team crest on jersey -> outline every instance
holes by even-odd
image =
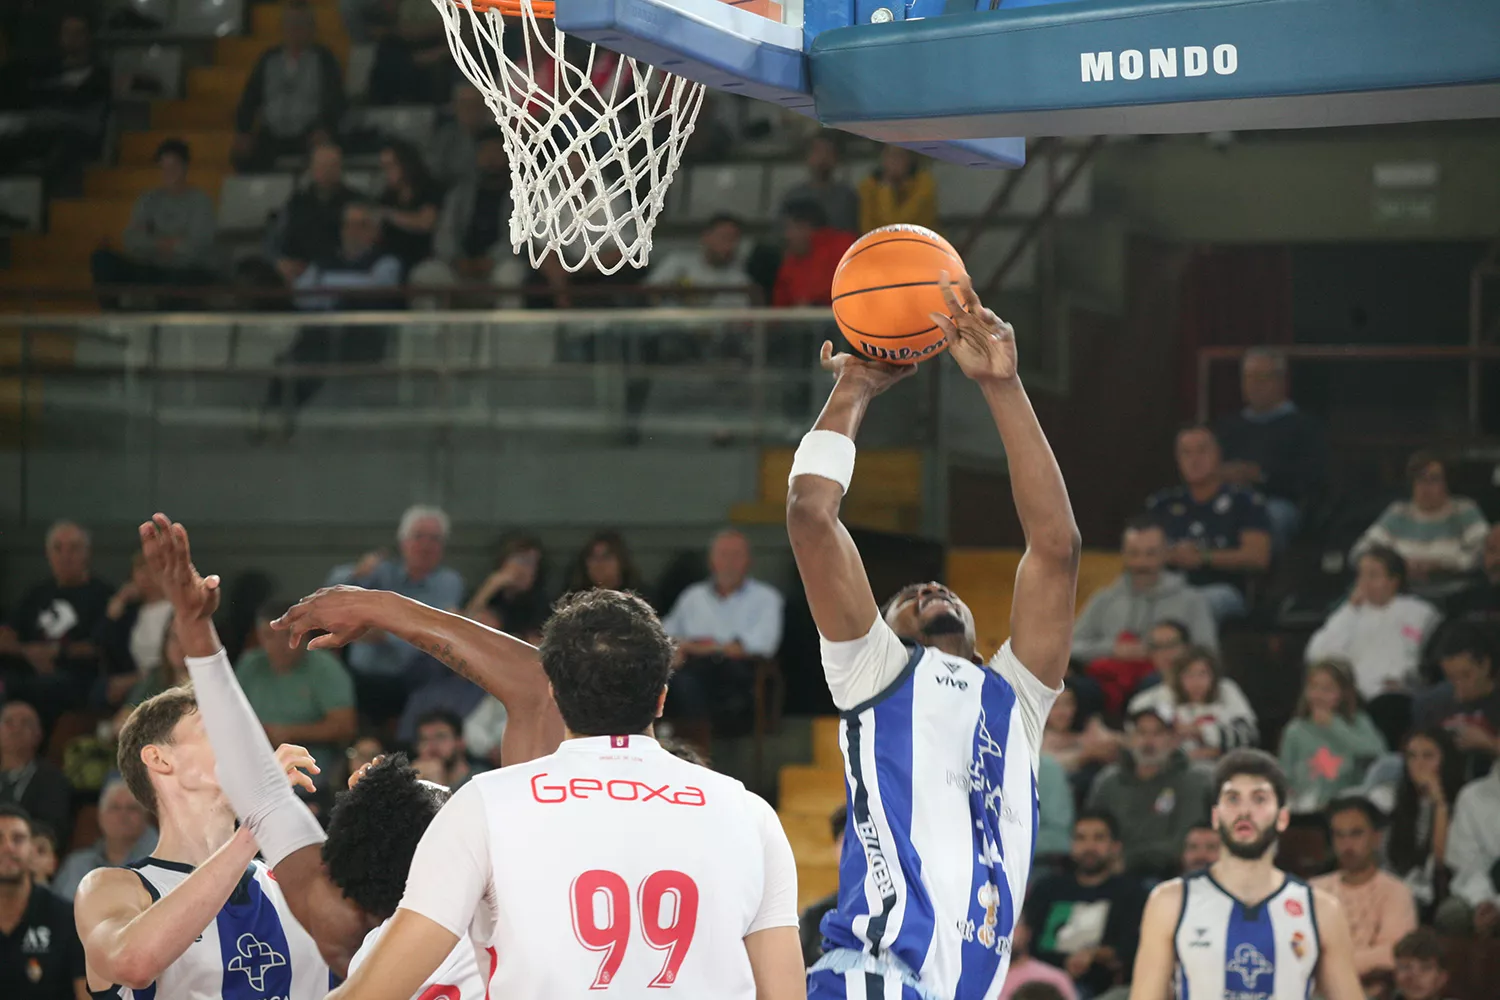
[[[977,891],[977,903],[986,910],[983,921],[976,931],[977,939],[987,948],[993,948],[998,938],[996,930],[1000,897],[999,891],[993,882],[987,882]]]
[[[227,966],[227,970],[243,972],[252,988],[258,991],[263,991],[266,972],[270,969],[287,965],[286,958],[278,952],[270,945],[258,939],[251,933],[245,933],[238,938],[236,944],[237,954]]]
[[[1305,958],[1306,952],[1306,939],[1303,931],[1295,931],[1291,939],[1290,946],[1292,951],[1298,960]]]
[[[1235,973],[1240,979],[1246,991],[1255,991],[1257,982],[1261,976],[1268,976],[1274,973],[1275,965],[1252,944],[1242,943],[1236,947],[1232,961],[1226,964],[1226,970]]]

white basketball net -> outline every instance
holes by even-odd
[[[568,43],[549,17],[537,17],[530,0],[517,0],[519,16],[508,21],[497,9],[474,9],[467,0],[432,0],[443,17],[452,54],[465,76],[480,90],[502,130],[510,164],[514,207],[510,224],[511,245],[518,254],[525,244],[533,268],[554,251],[565,269],[576,272],[591,261],[603,275],[646,264],[652,244],[652,230],[702,104],[704,87],[590,44]]]

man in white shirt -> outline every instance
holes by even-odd
[[[718,213],[708,220],[700,236],[700,246],[695,250],[678,250],[669,254],[649,272],[644,284],[654,287],[704,288],[716,291],[671,297],[665,301],[673,304],[729,308],[742,308],[751,306],[750,287],[753,283],[746,270],[741,250],[743,230],[739,219],[730,213]]]
[[[1364,699],[1373,699],[1387,693],[1409,692],[1419,664],[1423,645],[1441,617],[1436,608],[1424,600],[1401,593],[1406,577],[1405,561],[1392,549],[1376,546],[1359,556],[1357,580],[1350,597],[1310,639],[1306,652],[1307,663],[1331,657],[1347,658],[1353,665],[1355,683]]]
[[[1488,775],[1464,786],[1455,802],[1452,826],[1447,843],[1446,862],[1453,871],[1450,896],[1438,909],[1434,919],[1439,929],[1451,933],[1466,934],[1473,930],[1489,936],[1500,930],[1500,761]]]
[[[754,660],[774,656],[781,642],[784,599],[777,588],[749,576],[751,553],[749,540],[738,530],[726,529],[715,535],[708,552],[709,578],[691,585],[683,591],[662,623],[668,635],[677,640],[665,717],[671,720],[681,737],[706,748],[711,718],[735,718],[738,709],[748,709],[753,683]]]
[[[539,654],[567,733],[557,753],[474,777],[438,814],[417,848],[401,905],[377,946],[332,996],[338,1000],[407,1000],[465,935],[478,947],[492,997],[569,997],[612,986],[630,997],[668,986],[680,1000],[799,1000],[805,989],[797,928],[795,867],[789,845],[770,807],[736,781],[671,756],[656,743],[651,730],[665,698],[673,645],[648,605],[633,595],[596,589],[563,601],[546,626]]]

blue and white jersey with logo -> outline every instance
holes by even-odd
[[[1312,887],[1299,879],[1288,875],[1281,889],[1263,902],[1250,907],[1228,893],[1205,870],[1183,876],[1183,902],[1174,942],[1177,965],[1175,983],[1177,1000],[1306,1000],[1311,996],[1319,954],[1319,943]]]
[[[969,1000],[998,997],[1009,965],[1012,929],[1024,899],[1037,828],[1037,762],[1044,723],[1056,695],[1015,659],[1008,642],[986,666],[922,646],[904,645],[882,620],[862,639],[849,643],[823,643],[824,665],[836,703],[843,707],[840,732],[846,767],[849,814],[840,866],[838,906],[824,918],[821,928],[835,968],[847,968],[852,959],[871,973],[897,971],[920,995]],[[851,670],[887,681],[878,691],[848,683]],[[851,691],[868,695],[861,703],[851,703]]]
[[[330,972],[312,939],[294,919],[274,878],[261,862],[253,861],[223,908],[182,956],[163,971],[155,983],[138,991],[122,985],[95,992],[93,996],[134,1000],[320,1000],[330,991]],[[174,890],[193,872],[193,866],[150,857],[126,866],[136,872],[154,901]]]

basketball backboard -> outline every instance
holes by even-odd
[[[999,133],[1018,135],[1125,134],[1306,127],[1500,116],[1500,2],[1486,0],[782,0],[557,0],[556,19],[563,30],[722,90],[767,100],[818,118],[828,125],[960,162],[1012,166],[1023,162],[1023,140],[986,138]]]

